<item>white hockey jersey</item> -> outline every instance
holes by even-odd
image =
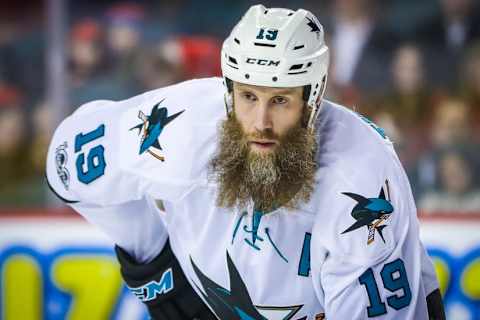
[[[325,101],[317,123],[319,144],[315,190],[310,202],[293,211],[280,208],[267,214],[256,212],[251,206],[237,210],[228,210],[215,206],[217,187],[207,176],[207,166],[217,146],[219,122],[226,117],[221,79],[211,78],[190,81],[149,92],[121,102],[97,101],[85,105],[63,121],[54,134],[47,160],[47,178],[53,190],[140,262],[150,261],[160,252],[168,236],[172,248],[192,286],[219,319],[321,319],[324,312],[327,319],[427,319],[426,296],[438,287],[433,268],[420,241],[416,211],[408,181],[390,142],[381,129],[357,114],[341,106]],[[159,213],[153,199],[163,200],[166,214]]]

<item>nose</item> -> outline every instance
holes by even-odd
[[[273,125],[272,123],[271,114],[270,110],[266,104],[262,104],[257,106],[255,122],[255,129],[262,132],[268,129],[272,129]]]

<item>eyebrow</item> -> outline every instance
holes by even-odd
[[[254,88],[248,86],[242,85],[238,85],[238,89],[244,90],[247,91],[252,91],[257,90],[263,92],[265,92],[270,89],[270,87],[254,86]],[[295,92],[295,88],[279,88],[277,92],[277,88],[273,93],[275,95],[285,95],[294,94]]]

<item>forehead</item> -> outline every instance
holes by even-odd
[[[281,88],[261,86],[247,84],[236,82],[234,82],[234,89],[254,92],[255,93],[259,93],[267,95],[298,95],[303,93],[303,86],[297,87],[285,87]]]

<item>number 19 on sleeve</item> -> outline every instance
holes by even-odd
[[[79,181],[85,184],[88,184],[95,180],[104,174],[106,165],[104,154],[104,146],[100,144],[88,150],[88,154],[86,158],[86,169],[85,166],[85,153],[81,153],[77,156],[76,160],[77,176]],[[85,145],[104,136],[105,132],[105,125],[103,124],[96,129],[85,134],[79,133],[75,138],[75,152],[79,153]]]
[[[399,310],[409,305],[411,301],[412,297],[411,291],[404,263],[400,258],[396,260],[384,265],[380,273],[384,288],[393,293],[394,293],[400,290],[402,291],[387,297],[387,304],[395,310]],[[373,270],[369,267],[359,278],[359,282],[365,287],[369,300],[370,305],[367,308],[368,317],[375,317],[387,313],[387,309],[384,302],[382,302],[378,287]]]

